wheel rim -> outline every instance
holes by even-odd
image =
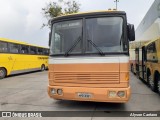
[[[4,71],[2,70],[0,70],[0,77],[3,77],[4,75]]]
[[[150,74],[149,79],[149,84],[152,89],[154,87],[154,83]]]
[[[41,69],[42,71],[45,70],[45,66],[43,64]]]

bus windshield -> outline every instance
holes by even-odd
[[[75,43],[78,39],[82,37],[82,20],[74,20],[70,21],[67,21],[55,23],[53,26],[52,39],[52,43],[51,54],[65,54]],[[81,53],[81,47],[82,43],[80,40],[76,45],[72,52],[73,53]]]
[[[57,54],[66,54],[71,54],[100,53],[120,53],[127,52],[128,48],[128,46],[126,40],[124,40],[123,27],[123,18],[121,17],[99,17],[97,18],[86,18],[85,20],[85,24],[83,24],[82,19],[78,20],[74,20],[59,22],[53,24],[52,30],[51,49],[51,53],[52,55]]]

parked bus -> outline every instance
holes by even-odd
[[[136,69],[135,60],[136,56],[135,52],[135,48],[139,47],[139,42],[134,41],[129,43],[129,47],[130,61],[130,69],[132,73],[136,74]]]
[[[26,72],[38,70],[42,70],[42,71],[48,68],[48,61],[49,49],[47,48],[42,47],[28,44],[24,42],[21,42],[4,38],[0,38],[0,79],[4,78],[6,76],[13,74],[21,73]]]
[[[129,46],[130,44],[129,48],[131,49],[129,49],[130,57],[130,66],[131,72],[135,74],[140,74],[136,72],[138,71],[135,69],[139,67],[135,67],[139,64],[135,64],[139,62],[135,61],[139,59],[137,58],[142,58],[138,56],[136,49],[142,48],[142,46],[150,41],[151,40],[147,40],[145,41],[136,41],[130,42]]]
[[[136,53],[138,54],[139,58],[137,58],[137,64],[136,62],[137,66],[138,76],[148,84],[152,91],[158,91],[159,95],[160,93],[160,37],[159,39],[153,40],[147,43],[141,48],[136,49],[137,52]]]
[[[49,80],[48,93],[51,98],[58,99],[66,100],[89,101],[108,102],[112,102],[123,103],[128,101],[131,93],[130,91],[129,78],[129,40],[132,41],[135,39],[134,26],[127,23],[126,13],[122,11],[102,11],[98,12],[80,13],[75,14],[67,15],[55,18],[51,22],[51,31],[49,43],[50,47],[49,68]]]

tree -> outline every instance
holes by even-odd
[[[44,16],[48,21],[54,18],[55,17],[67,14],[77,13],[78,12],[80,8],[80,4],[78,3],[74,0],[70,0],[66,2],[64,0],[60,0],[57,2],[50,2],[45,6],[47,7],[42,8],[42,13]],[[43,23],[42,28],[46,26],[50,27],[49,21],[48,23]]]

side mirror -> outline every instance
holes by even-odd
[[[129,41],[135,41],[135,32],[134,25],[133,24],[129,24],[127,25],[128,37]]]
[[[51,31],[49,34],[49,42],[48,44],[50,47],[51,43]]]

